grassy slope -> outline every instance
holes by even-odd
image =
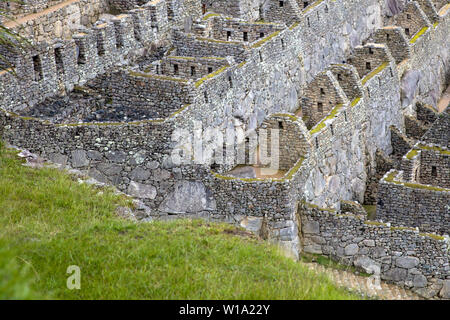
[[[274,247],[255,239],[235,235],[236,231],[232,226],[195,221],[159,222],[138,224],[118,218],[113,214],[117,205],[127,205],[129,200],[114,195],[109,191],[78,184],[62,173],[53,169],[34,170],[22,166],[13,153],[0,147],[0,299],[50,298],[61,299],[352,299],[359,298],[333,286],[325,276],[311,273],[302,265],[281,256]],[[78,265],[81,269],[81,290],[70,291],[66,287],[67,275],[66,270],[69,265]]]

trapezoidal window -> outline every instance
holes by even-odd
[[[248,32],[243,32],[243,41],[248,42]]]
[[[410,36],[410,29],[409,28],[405,28],[405,34],[408,36]]]
[[[191,76],[195,76],[196,74],[196,69],[193,65],[191,68]]]
[[[318,102],[317,107],[317,109],[319,113],[323,113],[323,104],[322,102]]]
[[[174,64],[173,68],[174,66],[174,74],[177,75],[178,75],[179,71],[179,67],[178,64]]]
[[[86,58],[85,49],[83,45],[81,44],[79,45],[77,45],[78,55],[77,60],[77,64],[79,65],[86,64]]]
[[[59,73],[63,73],[64,71],[64,66],[62,54],[62,49],[60,48],[55,48],[54,51],[55,58],[56,68]]]
[[[41,61],[40,57],[37,55],[32,57],[33,62],[34,76],[34,80],[37,81],[38,81],[42,80],[43,76]]]
[[[123,36],[120,31],[120,26],[117,22],[114,26],[115,26],[115,32],[116,48],[122,48],[124,44],[124,41]],[[157,29],[156,31],[158,31]]]
[[[227,41],[230,41],[232,33],[230,32],[232,31],[227,31]]]
[[[284,1],[279,1],[279,7],[284,7]]]
[[[260,34],[260,38],[264,38],[265,35],[262,31]]]
[[[434,179],[435,178],[437,177],[437,168],[436,166],[432,166],[431,175]]]
[[[371,63],[370,62],[366,62],[366,70],[371,70]]]

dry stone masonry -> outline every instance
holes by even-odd
[[[75,0],[71,1],[29,1],[9,9],[18,19],[12,27],[35,43],[31,48],[19,49],[0,46],[0,52],[8,59],[0,64],[0,134],[3,140],[67,167],[77,169],[102,182],[112,185],[145,203],[142,220],[188,217],[224,221],[242,226],[281,246],[295,258],[303,252],[323,254],[428,297],[450,298],[450,279],[448,258],[450,218],[449,112],[438,114],[433,110],[449,82],[450,62],[450,3],[440,0],[401,1],[397,0],[243,0],[211,1],[207,0],[99,1]],[[377,221],[369,221],[361,203],[377,205]],[[277,160],[278,170],[272,171],[262,155]],[[191,147],[198,141],[204,142],[201,157]],[[205,135],[211,127],[221,134],[221,139]]]

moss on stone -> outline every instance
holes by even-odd
[[[289,180],[292,179],[295,174],[296,173],[297,173],[303,163],[303,161],[306,159],[303,157],[301,158],[300,158],[294,166],[289,170],[284,179],[280,179],[281,181],[285,180]]]
[[[360,102],[361,98],[362,97],[358,97],[354,99],[351,103],[351,107],[354,107],[355,106]]]
[[[420,236],[432,238],[432,239],[440,241],[444,241],[446,239],[443,237],[435,234],[427,233],[419,233]]]
[[[390,230],[393,231],[416,231],[416,229],[415,228],[407,227],[390,227]]]
[[[424,27],[417,33],[416,34],[410,41],[411,44],[413,44],[427,31],[429,27],[427,26],[425,27]]]
[[[333,119],[337,114],[341,108],[342,108],[343,104],[339,104],[334,108],[332,110],[328,116],[326,117],[314,127],[310,130],[310,134],[313,135],[319,132],[324,128],[326,127],[326,121]]]
[[[374,77],[376,75],[383,70],[389,65],[389,62],[384,62],[378,67],[363,78],[362,83],[364,86],[367,82],[367,81]]]
[[[292,24],[289,28],[291,30],[295,29],[300,23],[298,22],[296,22]]]
[[[319,210],[320,211],[332,213],[336,213],[338,211],[335,209],[331,208],[327,208],[319,207],[318,205],[307,202],[304,200],[303,200],[300,202],[310,208]]]
[[[237,67],[237,68],[241,68],[247,64],[247,61],[244,61],[240,63]]]
[[[413,150],[410,150],[406,156],[407,159],[411,160],[416,156],[418,155],[419,151],[420,150],[415,149],[411,149]]]
[[[220,16],[220,15],[215,13],[212,13],[205,15],[202,20],[205,21],[211,18]]]
[[[279,114],[274,114],[271,116],[277,117],[281,117],[288,118],[292,121],[298,121],[298,118],[295,116],[290,114],[278,113]]]
[[[446,149],[441,148],[437,146],[429,146],[421,144],[419,144],[418,147],[419,148],[423,150],[436,151],[444,155],[450,155],[450,151]]]
[[[314,8],[324,1],[325,0],[317,0],[317,1],[306,7],[303,11],[303,13],[306,13]]]
[[[450,189],[428,185],[420,184],[416,183],[406,182],[396,181],[395,178],[398,173],[397,171],[392,171],[394,172],[389,173],[387,177],[384,180],[384,181],[395,184],[400,185],[414,189],[419,189],[432,191],[443,192],[450,192]]]
[[[280,34],[280,31],[275,31],[277,32],[274,32],[268,36],[260,40],[254,44],[253,43],[252,48],[257,48],[262,46],[262,45]]]
[[[228,66],[225,66],[221,68],[212,73],[211,73],[200,79],[195,83],[195,87],[197,88],[201,86],[204,82],[220,74],[228,68]]]
[[[364,224],[374,226],[383,226],[387,227],[387,224],[381,222],[375,221],[365,221]]]

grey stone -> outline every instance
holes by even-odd
[[[63,166],[67,164],[68,157],[65,155],[63,155],[58,153],[54,153],[50,155],[49,156],[49,160],[54,163],[58,164],[63,165]]]
[[[379,275],[381,271],[379,263],[377,263],[373,260],[366,256],[361,256],[356,259],[354,263],[355,267],[358,267],[363,269],[366,273],[371,274],[377,274]]]
[[[444,280],[442,288],[439,294],[441,298],[448,299],[450,299],[450,280]]]
[[[122,163],[126,160],[127,156],[125,152],[119,151],[111,151],[106,154],[106,156],[110,161],[118,163]]]
[[[107,183],[109,182],[107,177],[102,173],[96,169],[95,168],[91,168],[88,172],[89,176],[102,183]]]
[[[403,10],[404,4],[404,0],[386,0],[386,12],[387,16],[394,16],[398,14]]]
[[[150,178],[151,174],[150,171],[143,169],[145,168],[139,167],[137,167],[131,172],[130,177],[131,179],[135,181],[144,181]]]
[[[134,165],[138,165],[143,164],[146,158],[147,152],[144,150],[140,150],[140,151],[133,155],[132,159],[131,159],[130,163]]]
[[[89,165],[89,161],[87,157],[86,152],[83,150],[73,150],[71,154],[72,167],[76,168],[85,167]]]
[[[375,247],[373,252],[373,256],[374,258],[378,258],[383,257],[387,255],[386,250],[385,248],[379,247]]]
[[[322,254],[322,249],[320,245],[316,244],[312,244],[304,246],[303,251],[307,253],[316,254]]]
[[[99,161],[103,159],[103,155],[99,152],[94,150],[89,150],[91,151],[87,151],[87,155],[89,159],[97,161]]]
[[[122,171],[122,167],[120,165],[107,163],[101,163],[97,165],[97,169],[101,172],[107,176],[113,176],[118,174]]]
[[[383,278],[387,279],[385,280],[390,280],[396,282],[400,282],[405,280],[407,276],[407,270],[406,270],[402,268],[393,268],[391,269],[390,269],[386,272],[385,273]]]
[[[413,100],[415,96],[416,92],[418,88],[418,84],[421,76],[420,71],[414,70],[407,70],[403,76],[401,84],[401,89],[402,105],[405,106],[409,105]]]
[[[258,234],[260,231],[262,225],[263,219],[262,217],[254,217],[248,216],[250,217],[245,217],[240,223],[241,226],[247,230],[256,234]]]
[[[148,185],[142,184],[132,181],[129,185],[128,190],[128,194],[132,195],[130,196],[136,197],[142,199],[155,199],[157,194],[157,191],[155,187],[151,185]]]
[[[428,282],[426,277],[423,275],[415,275],[413,278],[413,287],[420,288],[424,287],[426,286]]]
[[[344,252],[346,256],[349,256],[357,254],[359,250],[359,248],[357,244],[349,244],[344,248]]]
[[[157,170],[153,170],[153,177],[152,175],[153,180],[158,181],[163,181],[168,179],[171,178],[171,172],[168,171],[163,169],[155,169]]]
[[[407,269],[415,268],[419,263],[420,261],[418,258],[414,257],[398,257],[396,260],[396,265],[399,267]]]
[[[320,226],[318,222],[314,221],[307,221],[303,223],[303,230],[302,228],[303,233],[308,234],[315,234],[319,233],[320,229]]]
[[[363,239],[362,244],[369,247],[374,247],[375,245],[375,241],[373,240],[371,240],[367,239],[369,240],[364,240]]]
[[[195,213],[203,211],[211,211],[216,209],[216,204],[212,194],[205,186],[202,182],[192,181],[183,181],[175,183],[174,191],[166,197],[159,207],[160,211],[172,214]]]

